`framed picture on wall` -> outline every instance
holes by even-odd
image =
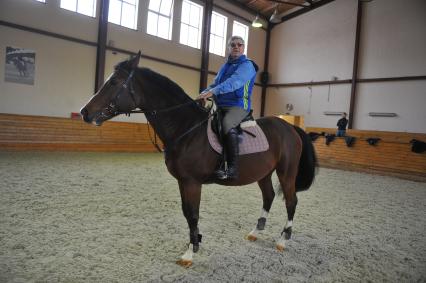
[[[30,85],[34,85],[35,63],[35,51],[27,49],[7,46],[6,48],[5,69],[5,81],[10,82]]]

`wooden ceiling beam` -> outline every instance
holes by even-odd
[[[268,18],[260,13],[260,12],[247,6],[247,5],[240,2],[236,0],[226,0],[226,2],[231,3],[231,4],[236,6],[250,13],[250,14],[257,15],[261,18],[267,21],[268,21]]]
[[[308,7],[311,5],[306,5],[298,3],[291,2],[289,1],[273,0],[269,0],[270,2],[274,2],[276,3],[289,5],[301,7]]]
[[[275,4],[274,6],[269,6],[261,10],[260,9],[260,13],[262,13],[262,14],[267,12],[276,8]]]
[[[250,1],[246,3],[246,5],[250,5],[258,1],[259,0],[250,0]]]

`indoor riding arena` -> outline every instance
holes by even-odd
[[[1,0],[0,9],[0,282],[426,282],[426,36],[426,2],[422,0],[118,0]],[[231,94],[244,101],[243,108],[257,120],[238,126],[238,177],[222,180],[214,173],[222,164],[222,154],[215,150],[208,128],[212,117],[218,117],[221,95]],[[244,72],[239,69],[244,64],[255,67],[250,85],[245,81],[233,84]],[[214,99],[204,104],[198,97],[207,87]],[[230,167],[228,134],[224,134],[225,158]],[[247,153],[243,146],[248,139],[255,140]],[[228,80],[222,79],[233,67],[237,69]],[[260,148],[262,136],[267,146]],[[218,90],[225,85],[229,92]]]

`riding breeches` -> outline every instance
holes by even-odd
[[[223,116],[222,117],[222,121],[223,133],[226,135],[229,131],[229,130],[238,126],[241,122],[249,113],[250,112],[248,112],[242,108],[238,107],[221,107],[220,109]]]

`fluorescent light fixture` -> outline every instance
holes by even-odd
[[[369,112],[368,115],[372,117],[394,117],[399,116],[395,113],[379,112]]]
[[[257,14],[254,20],[253,19],[252,26],[255,28],[260,28],[262,27],[262,23],[259,19],[259,17]]]
[[[324,113],[324,115],[336,116],[340,116],[343,115],[344,112],[339,112],[327,111],[322,112]]]

